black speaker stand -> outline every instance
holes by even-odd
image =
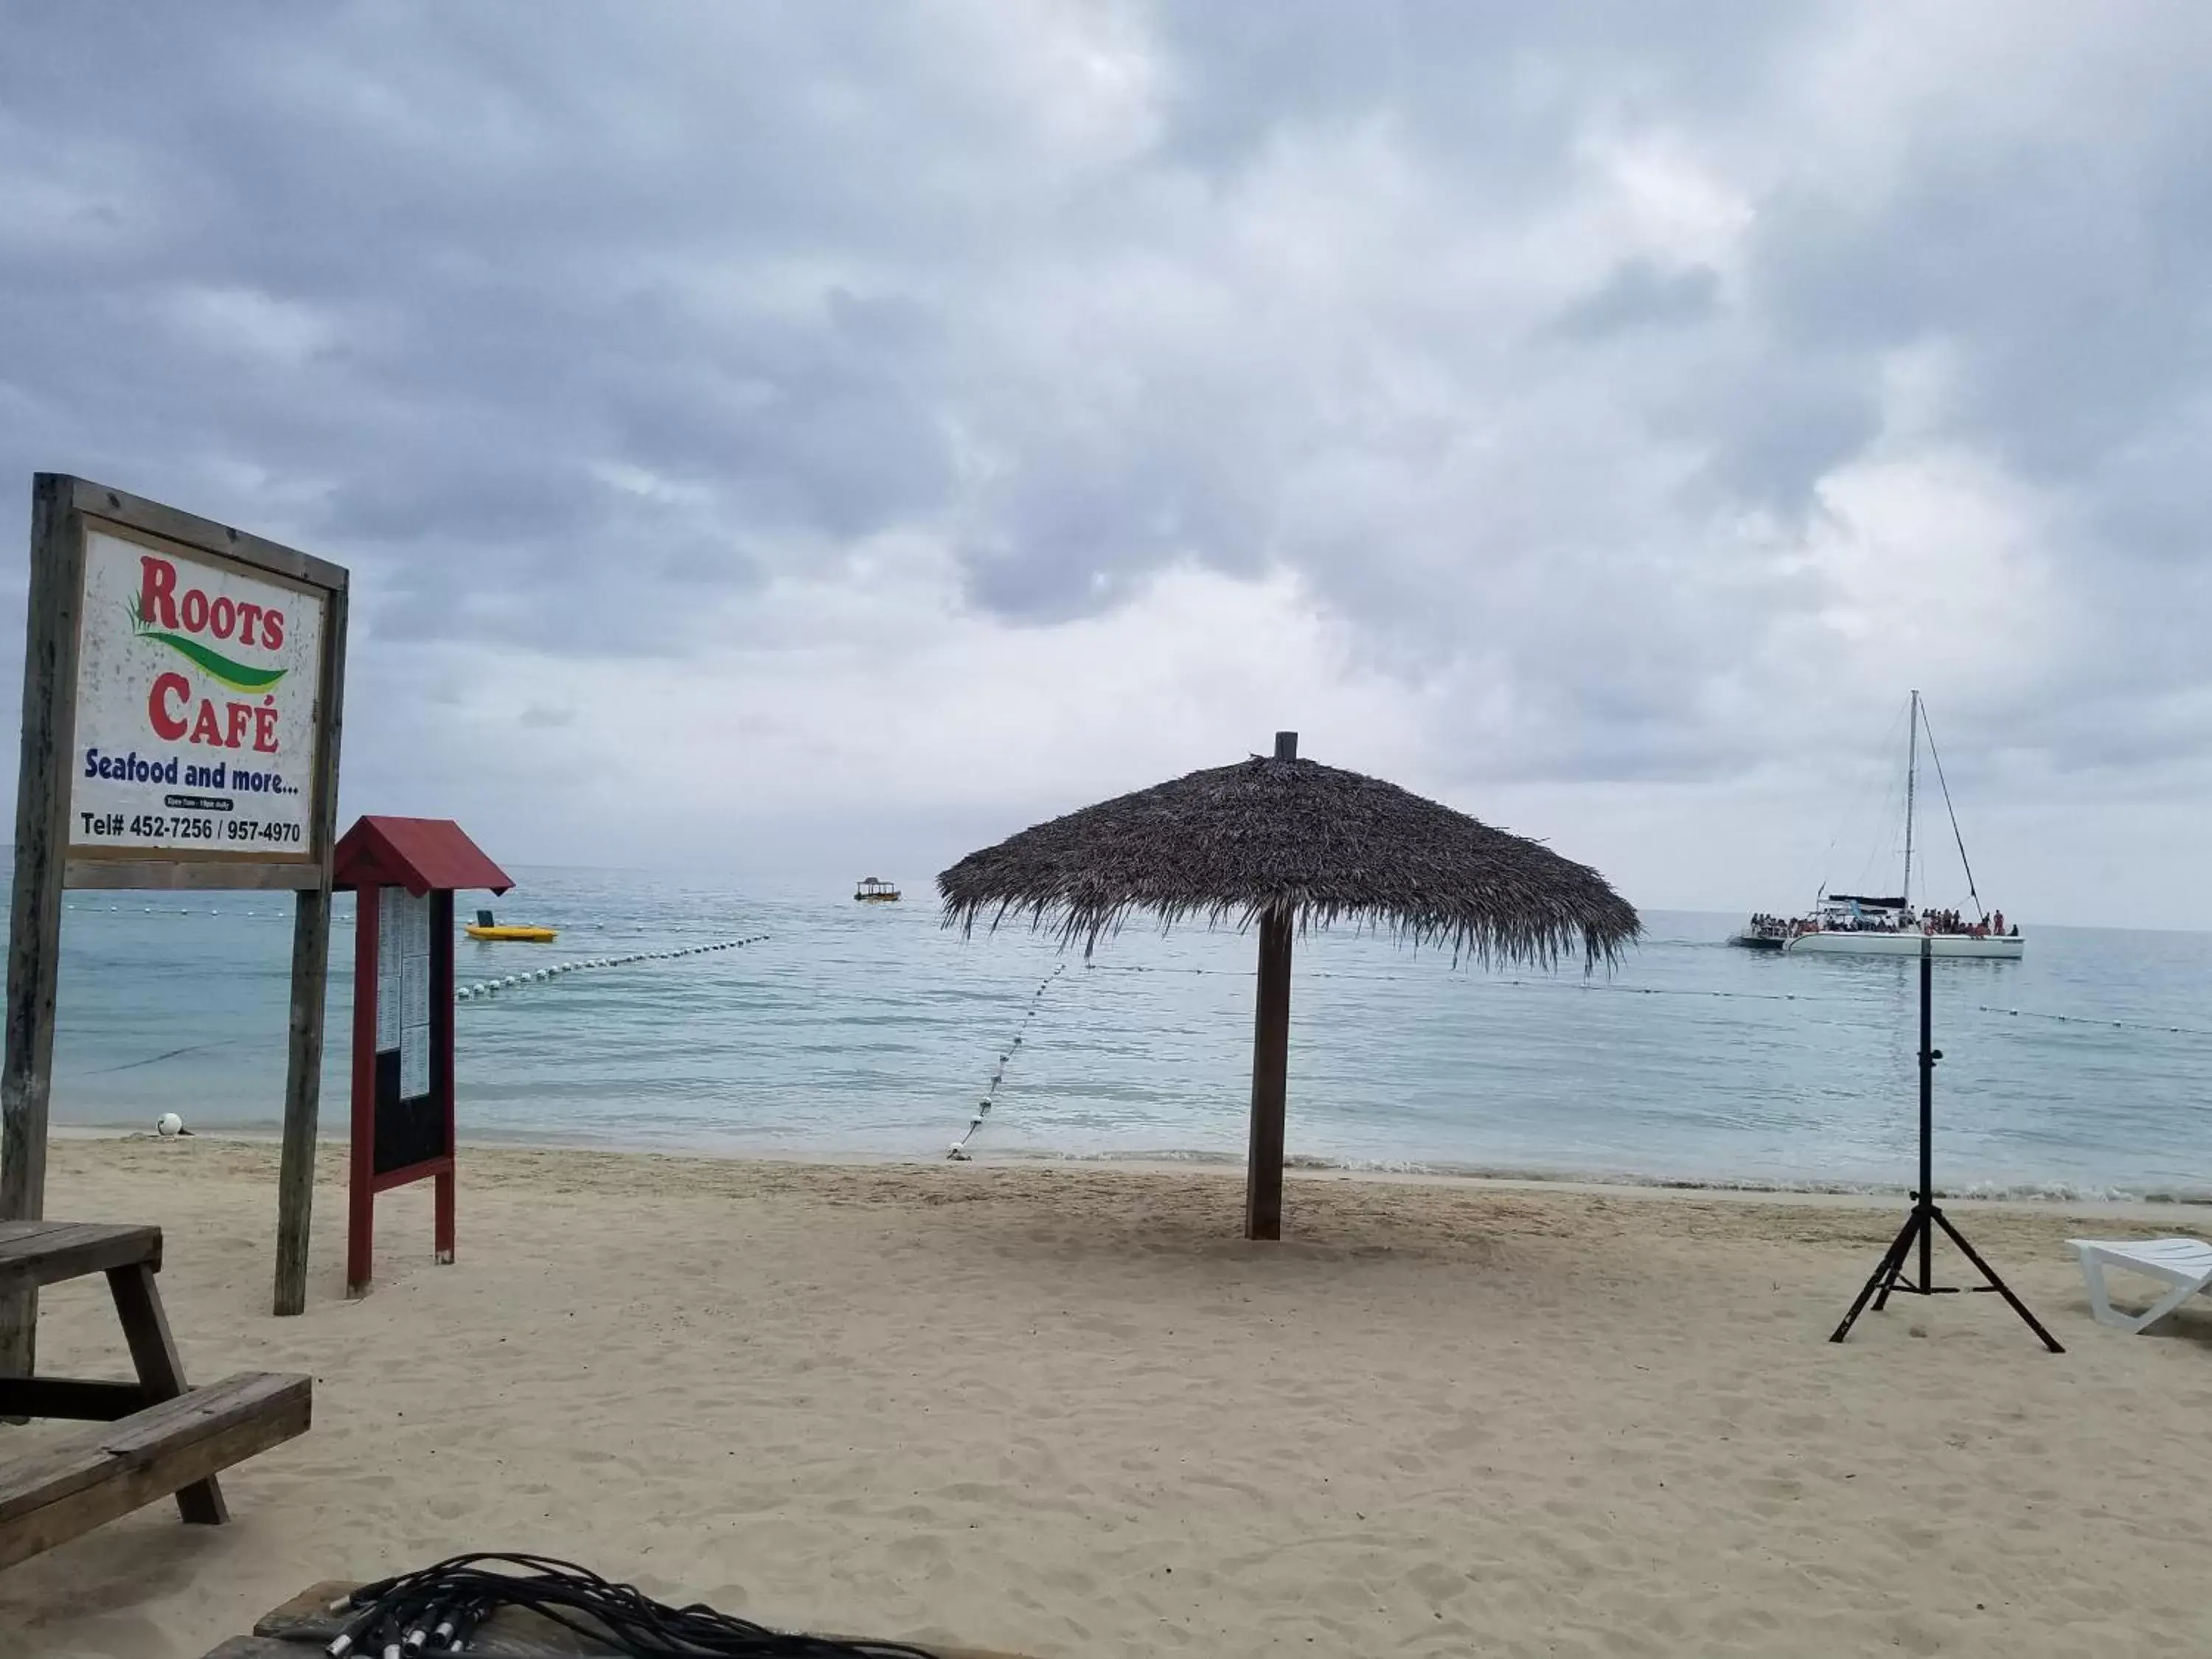
[[[1961,1287],[1935,1285],[1932,1273],[1932,1247],[1935,1231],[1940,1228],[1979,1273],[1986,1283],[1965,1289],[1998,1293],[2052,1354],[2064,1349],[1973,1248],[1934,1201],[1932,1175],[1932,1083],[1935,1064],[1943,1057],[1932,1045],[1932,939],[1923,936],[1920,945],[1919,1181],[1908,1218],[1829,1340],[1843,1343],[1870,1299],[1875,1310],[1881,1311],[1893,1292],[1927,1296],[1958,1293]],[[1917,1244],[1917,1281],[1906,1273]]]

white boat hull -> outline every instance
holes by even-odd
[[[1821,931],[1798,934],[1785,947],[1790,954],[1918,957],[1924,936],[1915,933],[1887,933],[1873,931]],[[2017,936],[1983,937],[1959,934],[1929,935],[1934,957],[2019,961],[2023,954],[2024,939]]]

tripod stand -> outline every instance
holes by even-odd
[[[1932,1084],[1935,1064],[1943,1057],[1932,1045],[1932,939],[1923,937],[1920,945],[1919,1155],[1918,1187],[1906,1221],[1830,1340],[1841,1344],[1870,1299],[1880,1312],[1893,1292],[1929,1296],[1958,1292],[1960,1287],[1936,1285],[1931,1276],[1933,1232],[1939,1227],[1987,1281],[1966,1290],[1998,1292],[2051,1353],[2065,1352],[1934,1202],[1932,1178]],[[1917,1282],[1908,1277],[1905,1268],[1917,1243]]]

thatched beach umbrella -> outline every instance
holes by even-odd
[[[1279,1237],[1291,968],[1294,932],[1343,920],[1378,926],[1414,943],[1449,944],[1456,957],[1550,965],[1578,954],[1587,969],[1608,961],[1640,931],[1636,912],[1593,870],[1391,784],[1297,757],[1297,734],[1279,732],[1273,756],[1203,771],[1078,811],[969,855],[939,877],[945,925],[969,930],[987,913],[993,929],[1010,915],[1056,927],[1065,945],[1081,938],[1086,952],[1133,912],[1259,927],[1259,955],[1246,1227],[1251,1239]]]

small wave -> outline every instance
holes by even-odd
[[[1060,1151],[1032,1148],[994,1149],[989,1155],[993,1161],[1140,1164],[1163,1164],[1243,1168],[1245,1160],[1243,1155],[1191,1149]]]
[[[1616,1170],[1571,1170],[1437,1161],[1293,1154],[1285,1158],[1285,1167],[1293,1170],[1558,1185],[1610,1186],[1686,1191],[1838,1196],[1906,1196],[1911,1189],[1903,1183],[1668,1174]],[[2016,1202],[2212,1205],[2212,1189],[2137,1189],[2047,1181],[2015,1182],[1978,1182],[1936,1188],[1938,1199]],[[1072,1152],[1012,1149],[993,1154],[995,1160],[1083,1164],[1188,1164],[1196,1167],[1242,1168],[1246,1161],[1242,1154],[1177,1148]]]

